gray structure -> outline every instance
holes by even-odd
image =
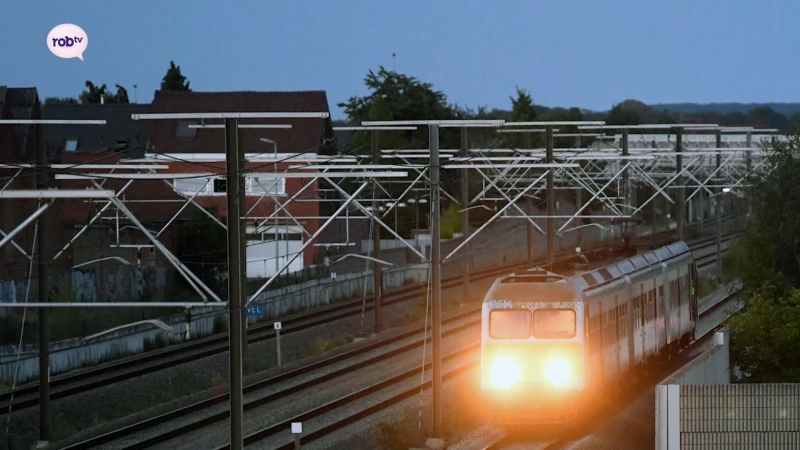
[[[800,447],[800,384],[730,384],[729,341],[728,330],[715,333],[713,346],[681,370],[656,387],[656,450],[662,450],[796,449]]]

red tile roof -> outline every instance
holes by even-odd
[[[152,113],[201,112],[330,112],[325,91],[267,92],[250,91],[234,92],[183,92],[155,91]],[[314,149],[320,145],[324,137],[332,135],[330,119],[260,119],[258,120],[242,120],[241,123],[293,124],[291,129],[240,129],[240,147],[246,152],[273,152],[272,145],[261,141],[262,137],[277,141],[277,152],[282,153],[302,152]],[[152,148],[148,150],[163,153],[224,153],[224,129],[197,129],[195,137],[178,137],[176,133],[179,121],[175,120],[154,120],[150,126],[150,141]],[[220,119],[204,123],[221,123]]]

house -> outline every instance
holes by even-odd
[[[165,254],[158,250],[130,218],[103,199],[60,199],[57,204],[59,220],[50,228],[58,228],[62,235],[53,264],[72,269],[73,283],[93,283],[97,295],[90,297],[99,300],[134,298],[136,293],[152,296],[164,293],[164,288],[170,288],[177,273]],[[146,104],[52,104],[41,107],[43,118],[50,120],[106,120],[106,125],[70,124],[48,124],[45,129],[48,151],[57,156],[61,167],[56,173],[104,173],[123,174],[137,171],[110,167],[126,163],[127,159],[143,157],[148,144],[148,122],[131,120],[131,115],[151,112],[151,106]],[[159,241],[173,254],[177,253],[181,235],[181,220],[169,222],[172,215],[176,214],[184,201],[166,183],[155,180],[140,180],[109,179],[101,180],[103,188],[118,192],[123,203],[146,228],[159,234]],[[61,189],[84,189],[94,187],[85,180],[56,180],[56,186]],[[158,233],[168,222],[170,227]]]
[[[300,153],[313,156],[321,152],[333,136],[331,120],[321,119],[241,119],[239,124],[289,124],[290,129],[258,128],[239,128],[239,149],[249,157],[246,169],[253,172],[245,180],[247,218],[247,277],[268,277],[285,264],[319,228],[321,215],[317,180],[310,179],[269,177],[269,172],[283,172],[298,163],[284,160]],[[226,216],[225,150],[224,131],[221,120],[152,120],[149,126],[149,157],[169,165],[169,172],[190,174],[215,173],[220,175],[206,178],[189,177],[172,181],[174,189],[186,197],[195,195],[195,201],[205,207],[214,207],[220,216]],[[328,101],[325,91],[271,92],[172,92],[156,91],[152,107],[152,113],[248,112],[329,112]],[[289,267],[290,272],[317,261],[317,247],[309,246],[300,258],[296,258]],[[277,218],[267,219],[277,209]],[[280,207],[299,193],[293,201]],[[207,125],[217,126],[213,128],[201,128]]]
[[[70,172],[110,173],[112,169],[103,167],[124,163],[128,159],[144,157],[148,136],[148,122],[131,120],[131,115],[151,112],[151,104],[51,104],[43,107],[43,118],[54,120],[106,120],[106,125],[48,125],[45,130],[48,146],[53,154],[58,154],[61,163],[67,165]],[[172,271],[171,265],[153,248],[152,244],[129,218],[110,207],[85,230],[81,232],[106,204],[106,200],[63,199],[59,201],[61,213],[60,225],[69,240],[80,232],[80,240],[71,245],[71,251],[62,253],[62,257],[73,266],[102,258],[119,257],[127,261],[148,261],[153,265]],[[123,202],[146,228],[160,230],[180,208],[181,198],[162,182],[151,180],[137,180],[130,183],[122,195]],[[179,230],[174,228],[159,235],[160,241],[172,252],[177,251]],[[92,185],[83,180],[61,180],[56,184],[62,189],[84,189]],[[120,192],[129,180],[110,179],[103,182],[103,187]],[[131,170],[114,169],[115,173],[131,173]],[[159,208],[152,208],[152,202],[159,199]]]
[[[35,171],[29,165],[35,163],[37,143],[35,126],[30,124],[0,124],[0,184],[0,188],[9,189],[36,189]],[[3,280],[22,280],[27,279],[30,261],[27,256],[33,251],[35,226],[28,226],[14,237],[14,243],[7,244],[0,251],[2,258],[0,265]],[[0,86],[0,120],[32,120],[41,119],[40,105],[36,88],[16,88]],[[38,207],[38,201],[27,199],[2,199],[2,213],[0,219],[0,228],[5,233],[10,231],[31,215]],[[57,231],[51,229],[51,239],[57,238]],[[49,154],[49,158],[57,159],[57,154]],[[1,296],[13,295],[4,291]],[[51,217],[55,214],[50,210]]]

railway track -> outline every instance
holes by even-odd
[[[526,439],[519,443],[513,434],[504,433],[500,436],[481,446],[482,450],[500,450],[508,446],[523,445],[527,448],[538,450],[554,450],[562,448],[567,444],[589,434],[600,426],[607,420],[619,413],[628,403],[640,397],[646,389],[658,383],[670,374],[678,370],[697,356],[693,354],[710,340],[715,333],[724,327],[724,323],[720,322],[711,327],[680,352],[676,360],[665,365],[662,369],[640,381],[637,386],[633,386],[622,396],[624,401],[618,406],[612,410],[593,414],[588,421],[593,423],[583,423],[583,432],[571,433],[537,442]],[[738,296],[738,290],[728,294],[717,302],[702,309],[699,314],[701,320],[718,311]]]
[[[381,339],[348,351],[246,386],[243,391],[247,398],[253,393],[257,397],[245,403],[244,410],[251,411],[334,380],[340,381],[346,375],[373,365],[385,364],[392,359],[418,348],[431,339],[424,339],[424,327],[417,327],[397,335]],[[225,420],[229,417],[228,404],[229,394],[225,393],[66,447],[73,450],[93,448],[109,445],[114,448],[128,450],[149,448],[187,435]],[[419,375],[423,369],[421,364],[399,374],[393,373],[389,378],[326,403],[288,419],[280,420],[245,437],[245,444],[263,446],[265,440],[273,440],[277,433],[287,431],[291,422],[315,420],[342,407],[347,407],[368,396],[399,384],[408,384],[407,388],[388,399],[376,403],[328,426],[323,426],[304,436],[303,440],[314,440],[420,392]],[[480,306],[448,316],[443,322],[443,337],[449,339],[466,330],[478,331],[480,323]],[[472,354],[479,344],[479,339],[473,344],[459,347],[444,358],[445,365]],[[286,387],[263,394],[257,394],[262,390],[293,380],[304,378],[318,370],[326,373]],[[458,366],[443,375],[446,380],[474,367],[474,361],[471,365]],[[701,241],[695,244],[694,251],[709,245]],[[276,448],[293,448],[294,443],[290,443]],[[174,426],[169,426],[169,422],[175,422]]]
[[[57,400],[136,377],[228,351],[228,332],[212,336],[123,359],[116,362],[99,365],[89,369],[52,377],[50,383],[50,400]],[[281,334],[286,335],[309,329],[338,320],[358,315],[374,308],[374,298],[345,301],[326,307],[282,318],[283,327]],[[39,405],[38,383],[34,382],[19,387],[14,390],[0,393],[0,416]],[[417,285],[401,288],[385,294],[381,305],[391,305],[418,298],[425,286]],[[496,277],[526,266],[525,262],[477,271],[470,275],[470,283]],[[275,339],[272,323],[261,323],[248,328],[248,344]],[[690,243],[696,250],[714,245],[714,237],[698,239]],[[457,275],[443,280],[442,290],[460,285],[462,278]],[[608,248],[614,243],[606,243],[583,250],[585,254]],[[557,261],[571,260],[576,255],[572,252],[565,252],[557,255]],[[723,242],[732,239],[737,233],[729,233],[723,236]],[[534,262],[540,264],[545,263],[541,259]]]

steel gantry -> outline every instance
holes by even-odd
[[[433,429],[436,436],[441,430],[440,327],[441,289],[440,264],[466,252],[470,243],[495,220],[503,218],[524,220],[528,229],[528,248],[532,248],[531,229],[546,235],[548,263],[554,262],[556,236],[586,226],[599,226],[614,219],[637,217],[648,203],[659,196],[674,204],[685,204],[699,193],[715,188],[729,189],[742,186],[747,173],[752,173],[760,164],[761,145],[754,146],[749,136],[758,131],[749,129],[745,143],[739,143],[735,137],[726,140],[727,147],[718,142],[723,133],[734,131],[713,124],[683,125],[606,126],[603,122],[539,122],[509,123],[501,121],[377,121],[361,123],[364,127],[427,126],[430,139],[428,149],[383,149],[373,154],[372,164],[378,164],[382,158],[398,160],[402,164],[380,168],[406,168],[416,173],[403,191],[384,212],[384,217],[418,185],[430,189],[432,246],[429,260],[431,267],[431,305],[433,316]],[[439,213],[441,196],[459,204],[462,215],[463,240],[443,258],[439,253]],[[467,142],[467,129],[474,126],[493,127],[504,133],[522,133],[526,143],[522,148],[470,148]],[[497,202],[491,217],[474,231],[470,231],[466,211],[484,206],[487,200]],[[461,145],[459,149],[439,149],[439,127],[461,127]],[[570,214],[557,214],[555,208],[556,190],[574,190],[577,199],[575,211]],[[458,170],[462,171],[460,195],[443,190],[439,176],[442,170]],[[554,134],[558,127],[576,127],[580,130],[618,130],[622,133],[611,136],[587,133]],[[470,196],[467,170],[477,172],[482,184],[479,194]],[[654,192],[647,200],[637,201],[632,185],[650,186]],[[546,214],[533,215],[529,200],[543,198],[546,203]],[[568,148],[554,148],[555,137],[576,137],[576,145]],[[545,148],[530,148],[531,133],[545,133]],[[630,129],[662,129],[675,134],[631,135]],[[600,202],[605,210],[600,214],[590,214],[586,211],[593,202]],[[333,161],[329,164],[314,166],[318,169],[339,170],[346,168]],[[679,207],[678,234],[682,237],[684,207]],[[591,223],[568,228],[575,219],[590,219]],[[688,130],[715,131],[710,140],[707,134],[686,134]],[[593,139],[592,145],[581,147],[580,139]],[[545,219],[544,230],[534,219]],[[345,167],[351,169],[362,166],[356,163]],[[584,203],[580,200],[584,194],[589,198]],[[414,247],[402,241],[413,251],[418,253]],[[463,273],[468,273],[466,258]],[[741,168],[742,153],[746,166]]]
[[[225,134],[224,151],[217,155],[149,153],[142,159],[122,161],[118,164],[48,165],[44,161],[32,166],[44,173],[57,169],[53,181],[82,181],[86,189],[70,190],[52,189],[53,183],[42,182],[35,191],[9,190],[10,181],[0,189],[0,198],[40,199],[39,209],[10,231],[1,230],[0,247],[10,243],[29,260],[37,259],[13,240],[18,232],[41,217],[55,198],[78,198],[106,202],[79,232],[45,263],[60,257],[95,221],[115,220],[119,231],[120,215],[128,219],[186,280],[203,301],[198,303],[148,302],[145,306],[219,306],[230,310],[231,380],[231,446],[235,449],[242,446],[242,368],[245,345],[244,309],[259,297],[336,220],[370,220],[373,249],[363,258],[373,265],[376,333],[381,329],[381,265],[389,264],[380,257],[380,229],[384,230],[430,268],[430,308],[432,312],[433,372],[433,430],[437,436],[441,431],[441,264],[461,258],[464,293],[468,287],[469,255],[478,244],[476,238],[501,219],[518,221],[526,226],[527,259],[532,265],[534,232],[547,237],[547,263],[555,261],[556,239],[573,230],[591,226],[614,230],[613,220],[641,216],[645,206],[659,198],[677,206],[678,233],[681,237],[686,203],[701,206],[720,190],[744,187],[748,174],[757,172],[763,163],[764,130],[718,127],[714,124],[613,126],[600,122],[506,122],[501,120],[435,121],[373,121],[348,129],[372,132],[370,155],[316,155],[314,149],[303,153],[279,153],[273,140],[273,152],[245,154],[239,150],[238,128],[287,128],[286,124],[239,124],[240,119],[298,119],[328,117],[322,113],[217,113],[132,115],[133,120],[170,120],[185,119],[216,120],[224,123],[202,123],[193,127],[218,128]],[[228,299],[220,298],[159,241],[165,231],[187,208],[197,208],[228,233]],[[299,231],[303,244],[280,264],[276,258],[276,271],[249,297],[244,289],[247,222],[254,232],[276,234],[280,222]],[[124,193],[138,180],[156,180],[176,192],[180,207],[159,230],[148,230],[132,211]],[[405,202],[418,201],[420,191],[429,206],[431,241],[429,251],[404,240],[388,218]],[[440,207],[443,202],[458,204],[462,227],[462,238],[444,257],[440,252]],[[380,149],[379,133],[389,130],[414,130],[426,126],[430,137],[427,149]],[[216,179],[225,179],[228,216],[228,226],[196,202],[199,194]],[[522,134],[523,148],[500,148],[502,139],[491,139],[488,145],[469,140],[469,128],[489,128],[501,135]],[[289,205],[300,201],[337,202],[331,215],[312,217],[292,215]],[[214,161],[225,160],[224,168],[199,172],[175,172],[171,167],[181,161]],[[459,128],[460,148],[439,149],[440,128]],[[291,177],[305,180],[300,190],[281,198],[273,188]],[[469,224],[469,210],[488,209],[492,215],[472,231]],[[256,204],[246,210],[244,199],[245,186],[259,186]],[[268,216],[254,216],[255,206],[266,199],[276,206]],[[441,182],[442,171],[459,171],[460,183],[446,185]],[[312,191],[320,182],[336,194],[336,199],[324,199]],[[77,301],[52,305],[43,300],[24,304],[29,307],[82,306]],[[568,192],[575,201],[575,209],[566,211],[556,205]],[[544,148],[532,147],[532,134],[544,133]],[[650,198],[637,200],[635,186],[650,188]],[[29,166],[4,164],[0,169],[16,171],[11,180]],[[103,188],[108,179],[125,181],[116,191]],[[91,307],[139,306],[131,303],[91,303]],[[575,139],[572,147],[555,147],[555,140]],[[544,214],[536,214],[532,201],[545,202]],[[324,221],[317,228],[307,229],[306,218]],[[630,134],[635,130],[664,130],[665,134]],[[192,181],[192,190],[178,189],[175,183]],[[578,133],[555,133],[566,127],[578,129]],[[386,188],[391,182],[403,186],[398,191]],[[602,212],[590,211],[591,205],[602,205]],[[345,242],[324,245],[350,245],[348,236]],[[258,165],[258,169],[247,169],[247,163]],[[43,428],[42,441],[50,434]]]

